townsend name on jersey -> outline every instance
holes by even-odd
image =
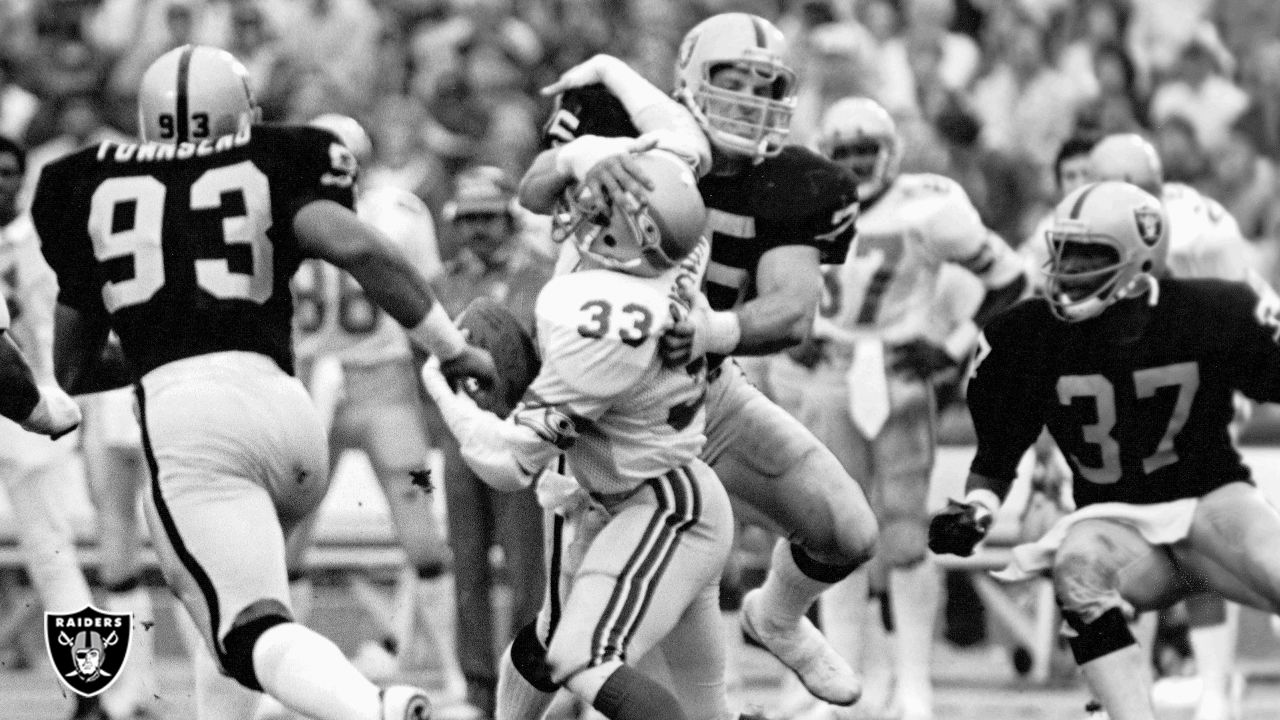
[[[248,125],[233,135],[224,135],[215,139],[204,139],[197,142],[182,142],[175,144],[153,143],[122,143],[114,141],[104,141],[100,143],[96,155],[97,161],[138,162],[184,160],[193,157],[204,157],[228,151],[245,145],[251,140],[251,129]]]

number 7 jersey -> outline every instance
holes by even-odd
[[[212,352],[245,351],[269,355],[284,371],[292,373],[290,282],[303,255],[292,229],[294,215],[309,202],[328,199],[352,209],[355,160],[330,132],[311,127],[258,125],[231,136],[173,145],[104,142],[71,154],[43,168],[31,209],[46,259],[59,277],[59,302],[89,315],[107,312],[138,377],[167,362]]]

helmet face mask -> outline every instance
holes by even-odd
[[[652,151],[635,156],[637,161],[654,182],[655,187],[639,207],[626,207],[626,203],[613,202],[603,209],[586,187],[572,187],[566,190],[553,215],[553,239],[558,241],[572,240],[582,256],[604,268],[644,277],[654,277],[677,265],[698,244],[706,221],[706,211],[691,169],[680,160],[662,151]]]
[[[707,19],[688,32],[682,44],[676,70],[676,93],[692,113],[714,146],[730,155],[748,156],[757,162],[780,153],[789,134],[791,118],[796,106],[796,74],[783,61],[787,46],[781,32],[765,19],[745,13],[724,13]]]
[[[1168,250],[1167,221],[1159,201],[1135,186],[1119,182],[1106,182],[1087,185],[1071,194],[1058,205],[1051,229],[1046,234],[1050,257],[1046,271],[1046,293],[1052,313],[1062,321],[1076,322],[1095,317],[1120,300],[1150,292],[1155,299],[1156,278],[1163,274]]]
[[[140,84],[138,105],[139,135],[145,141],[154,141],[173,144],[214,138],[239,132],[261,120],[261,109],[255,101],[246,68],[234,56],[223,50],[208,46],[186,45],[167,52],[149,66]]]

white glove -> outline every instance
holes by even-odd
[[[603,159],[617,155],[631,153],[641,153],[656,147],[659,137],[649,133],[638,138],[620,137],[603,137],[592,135],[581,136],[562,146],[557,151],[555,165],[557,171],[563,175],[571,175],[577,182],[582,182],[590,169]]]
[[[27,431],[49,436],[56,439],[74,430],[81,423],[81,412],[76,402],[57,385],[40,386],[40,400],[27,419],[20,423],[21,427]]]

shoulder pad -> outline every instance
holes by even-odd
[[[637,137],[639,133],[626,109],[618,98],[601,82],[589,86],[567,90],[557,97],[553,110],[543,129],[543,142],[545,147],[552,147],[569,142],[578,136],[593,135],[605,137]]]
[[[536,302],[537,335],[544,364],[578,392],[595,397],[612,397],[635,385],[657,360],[656,340],[671,325],[671,301],[661,286],[645,279],[605,270],[589,270],[555,277],[545,285]]]
[[[857,201],[857,183],[850,171],[810,150],[799,146],[786,146],[779,155],[765,160],[748,172],[749,192],[754,206],[762,217],[783,218],[787,217],[802,218],[848,206]]]

